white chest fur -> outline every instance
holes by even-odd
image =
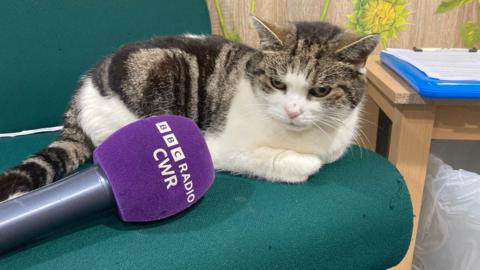
[[[251,151],[260,147],[267,147],[275,149],[290,150],[298,153],[318,156],[324,162],[328,162],[333,161],[340,156],[352,141],[357,124],[358,114],[358,108],[352,114],[345,122],[345,124],[336,130],[328,129],[321,130],[314,128],[303,131],[290,130],[283,124],[271,118],[259,109],[257,100],[250,85],[246,80],[242,80],[239,84],[237,94],[234,98],[228,115],[225,130],[220,134],[207,134],[206,139],[210,149],[215,159],[222,158],[232,152],[243,151]]]
[[[100,91],[94,86],[90,78],[86,78],[84,81],[82,86],[79,90],[77,99],[79,112],[78,118],[80,126],[91,139],[95,146],[99,145],[101,143],[114,132],[120,128],[138,119],[117,96],[105,97],[100,95]]]

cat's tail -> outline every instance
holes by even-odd
[[[30,156],[20,164],[8,170],[0,175],[0,202],[21,193],[30,191],[55,181],[76,169],[90,157],[94,148],[93,143],[77,123],[70,109],[65,116],[65,123],[64,128],[58,138],[46,148],[35,154]]]

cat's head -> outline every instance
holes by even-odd
[[[253,86],[255,94],[264,110],[270,117],[283,123],[295,130],[303,130],[319,126],[324,128],[333,127],[339,127],[361,102],[366,92],[365,64],[367,57],[374,49],[378,42],[378,35],[359,36],[328,23],[320,22],[305,22],[291,23],[284,26],[272,25],[253,16],[252,20],[260,39],[260,51],[247,62],[247,74]]]

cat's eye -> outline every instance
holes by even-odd
[[[280,90],[286,90],[286,85],[282,82],[273,78],[271,78],[271,85],[275,88],[279,89]]]
[[[314,97],[324,97],[328,95],[331,91],[331,87],[327,86],[321,86],[323,87],[319,87],[311,88],[309,91],[309,95],[313,96]]]

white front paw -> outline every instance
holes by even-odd
[[[322,162],[317,156],[311,155],[300,154],[296,152],[292,151],[285,151],[278,155],[274,160],[272,170],[271,180],[292,183],[298,183],[305,182],[309,177],[317,172],[322,166]]]

